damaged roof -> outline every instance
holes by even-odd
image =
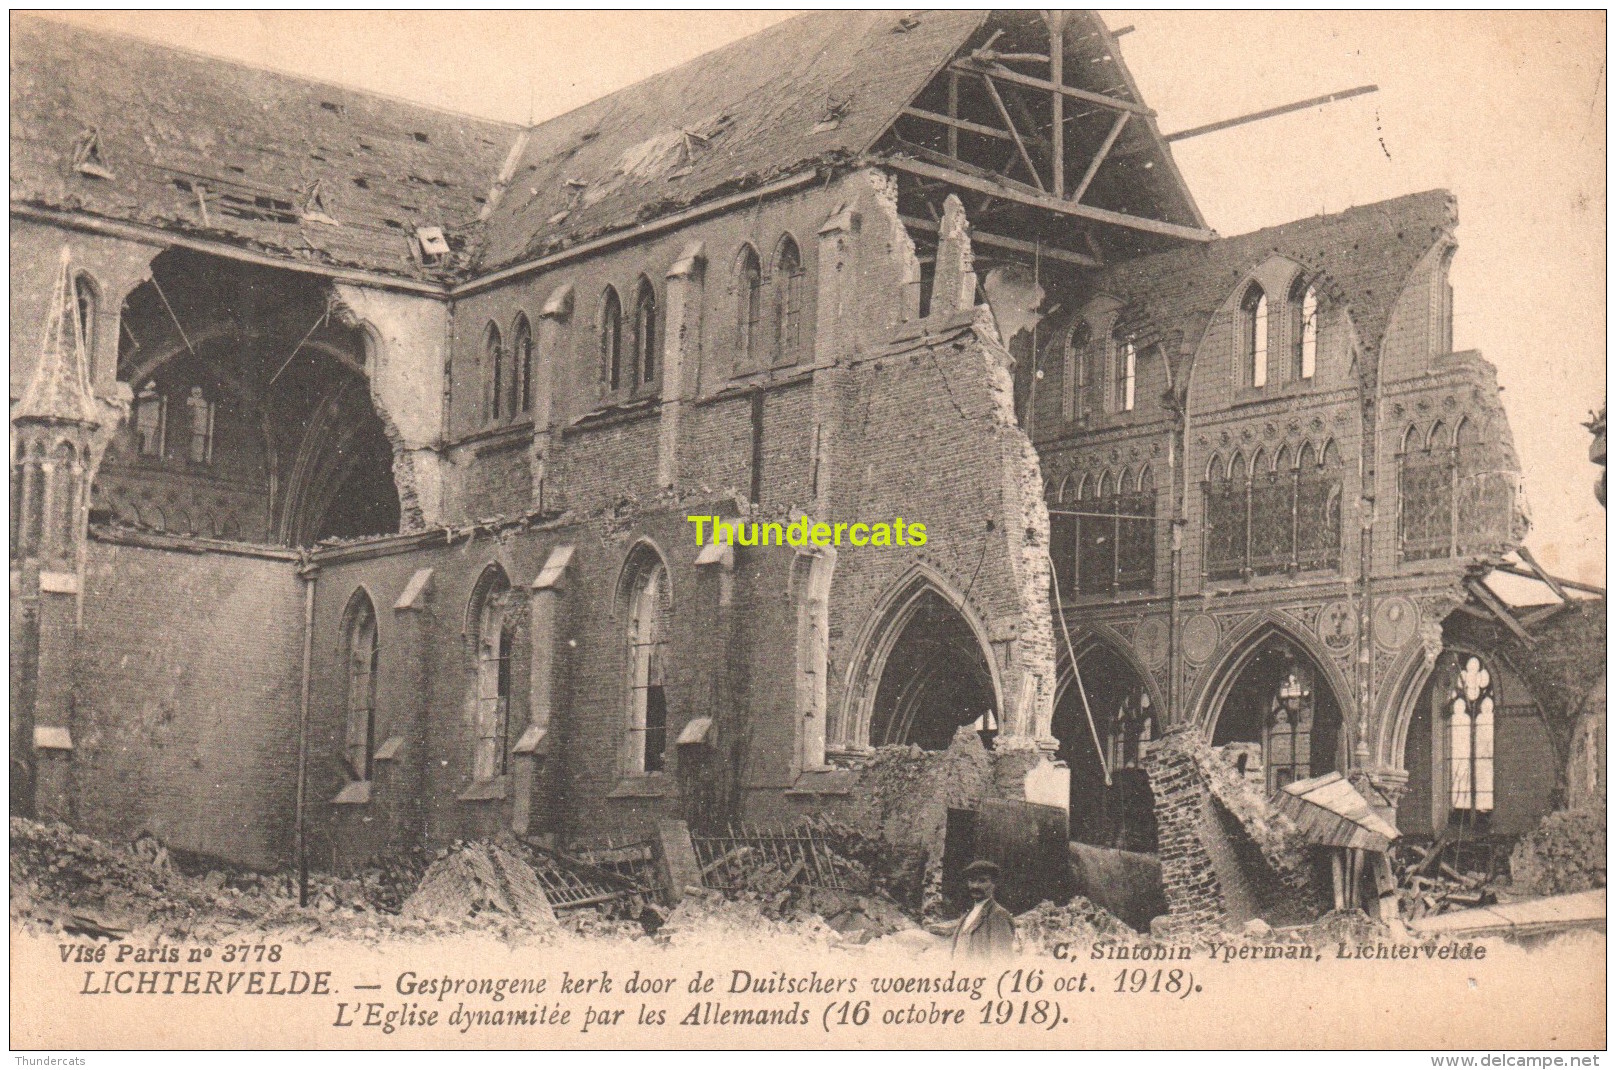
[[[12,203],[183,232],[306,263],[450,283],[498,270],[710,200],[881,153],[877,145],[916,97],[992,23],[1002,32],[1026,12],[943,11],[820,11],[796,17],[530,128],[479,119],[38,18],[12,17]],[[1127,179],[1171,218],[1200,219],[1152,122],[1135,150],[1152,177]],[[1106,52],[1124,99],[1143,105],[1119,57]],[[1083,41],[1106,37],[1096,14]],[[1103,201],[1109,172],[1094,187]]]
[[[38,18],[14,15],[11,24],[11,200],[18,203],[182,231],[308,262],[423,278],[445,275],[465,266],[464,248],[485,197],[521,130],[517,126],[460,115]],[[444,229],[452,251],[433,265],[423,264],[415,243],[418,226]]]
[[[534,127],[502,199],[490,218],[478,267],[488,271],[565,247],[572,242],[643,221],[703,199],[801,171],[817,161],[854,157],[870,148],[900,113],[986,20],[985,11],[824,11],[793,18]]]
[[[1185,332],[1183,354],[1194,353],[1211,318],[1255,267],[1274,254],[1294,260],[1316,278],[1322,296],[1345,304],[1366,352],[1377,353],[1396,301],[1408,277],[1420,259],[1457,225],[1456,201],[1447,190],[1432,190],[1199,244],[1121,262],[1106,269],[1098,283],[1099,289],[1123,301],[1131,317],[1163,334]]]

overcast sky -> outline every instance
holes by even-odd
[[[1587,461],[1588,434],[1578,425],[1605,396],[1606,98],[1603,13],[1106,12],[1110,27],[1133,26],[1122,51],[1165,132],[1372,82],[1380,93],[1178,143],[1174,153],[1210,225],[1228,235],[1430,188],[1447,188],[1458,196],[1460,252],[1453,269],[1456,349],[1479,349],[1497,366],[1525,475],[1534,528],[1527,544],[1549,569],[1603,584],[1606,519],[1590,488],[1599,471]],[[486,117],[540,121],[785,18],[782,12],[410,12],[185,12],[98,13],[61,16],[191,48]]]

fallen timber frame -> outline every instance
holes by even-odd
[[[1176,224],[1074,203],[998,176],[981,177],[959,168],[972,166],[959,161],[949,168],[900,156],[887,156],[884,161],[885,165],[917,176],[938,181],[1013,202],[1093,222],[1123,227],[1147,233],[1198,242],[1210,242],[1218,236],[1213,230]]]

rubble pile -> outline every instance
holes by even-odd
[[[504,915],[538,927],[554,928],[558,922],[532,867],[512,852],[494,843],[464,843],[447,850],[427,869],[415,891],[404,901],[401,912],[407,917],[423,919],[440,918],[466,919],[488,914]]]
[[[673,947],[709,946],[768,946],[772,950],[787,944],[797,944],[822,949],[841,944],[841,937],[815,914],[787,913],[772,916],[756,899],[744,897],[730,898],[717,890],[696,893],[688,892],[671,912],[657,935],[657,940]]]
[[[977,733],[969,726],[961,726],[945,751],[927,751],[915,745],[878,747],[859,771],[851,795],[848,823],[864,840],[881,843],[881,851],[872,857],[876,873],[898,901],[920,910],[935,910],[942,902],[942,865],[949,808],[973,809],[983,798],[992,796],[992,763]]]
[[[31,921],[71,931],[74,927],[120,931],[147,924],[169,925],[184,922],[202,911],[230,907],[230,897],[222,892],[222,880],[217,887],[183,877],[163,851],[119,849],[73,831],[64,824],[46,824],[22,818],[10,819],[10,913],[13,921]]]
[[[1546,816],[1537,828],[1518,842],[1508,861],[1515,891],[1523,894],[1552,895],[1585,891],[1606,886],[1606,817],[1603,810],[1572,810],[1555,812]]]
[[[1141,938],[1139,933],[1106,910],[1085,897],[1077,896],[1061,907],[1047,900],[1015,918],[1016,927],[1022,941],[1023,950],[1030,954],[1052,953],[1055,946],[1088,947],[1099,941],[1134,944]]]

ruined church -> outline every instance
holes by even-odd
[[[1149,758],[1171,737],[1209,748],[1261,792],[1337,770],[1405,834],[1517,837],[1565,799],[1572,733],[1521,660],[1555,607],[1523,617],[1486,584],[1492,569],[1524,571],[1518,465],[1492,364],[1453,348],[1448,270],[1458,245],[1455,199],[1433,190],[1229,238],[1210,230],[1112,34],[1094,13],[853,11],[803,15],[537,126],[487,121],[28,17],[14,17],[11,110],[11,790],[12,810],[256,867],[352,867],[389,850],[506,833],[560,845],[658,821],[784,823],[851,807],[880,748],[947,749],[965,729],[987,745],[994,795],[1064,809],[1071,840],[1151,854],[1169,808]],[[694,514],[740,524],[923,522],[925,545],[749,545],[696,539]]]

